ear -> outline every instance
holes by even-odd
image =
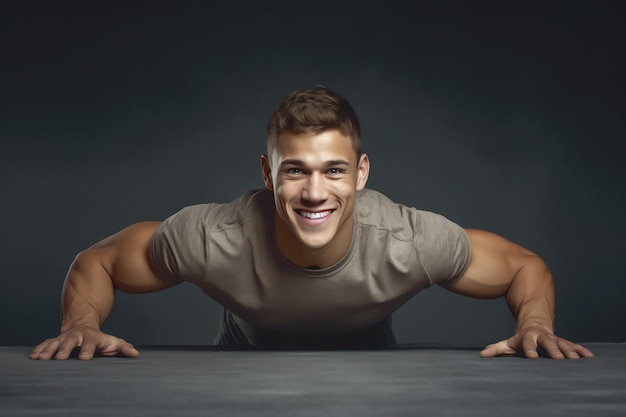
[[[268,156],[264,154],[265,155],[261,155],[261,168],[263,180],[266,188],[271,191],[273,190],[273,185],[270,165],[269,161]]]
[[[362,154],[359,160],[357,167],[358,172],[357,175],[357,180],[356,189],[360,191],[364,189],[368,179],[369,175],[370,167],[370,163],[367,154]]]

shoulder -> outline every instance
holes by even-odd
[[[469,240],[464,230],[457,224],[442,215],[397,203],[380,193],[372,190],[364,190],[358,194],[355,208],[356,220],[362,229],[366,229],[363,236],[376,236],[380,241],[380,236],[393,236],[396,242],[401,241],[409,244],[411,249],[415,253],[432,284],[449,285],[466,267],[471,256]]]
[[[184,280],[196,281],[203,278],[209,261],[216,251],[225,248],[235,248],[235,250],[225,250],[229,253],[240,253],[244,233],[259,238],[266,229],[264,221],[267,217],[263,213],[274,208],[272,195],[259,190],[247,192],[241,197],[229,203],[217,204],[218,203],[202,204],[185,207],[162,222],[151,237],[149,248],[149,257],[151,263],[161,276],[175,280]],[[247,225],[251,225],[250,229],[245,230]]]
[[[384,228],[391,223],[399,220],[402,216],[403,206],[394,202],[383,194],[377,191],[369,189],[365,189],[357,192],[355,204],[355,217],[358,223]]]
[[[189,206],[185,207],[165,220],[160,228],[163,230],[173,227],[192,227],[196,230],[199,225],[206,231],[220,230],[226,228],[238,227],[248,222],[257,221],[266,218],[267,211],[273,209],[273,203],[272,194],[266,190],[252,190],[247,192],[240,197],[228,203],[208,203]]]
[[[419,209],[395,202],[380,192],[369,189],[366,189],[357,193],[357,197],[355,205],[355,216],[358,223],[380,229],[387,229],[393,232],[397,237],[405,239],[413,239],[417,236],[422,236],[435,234],[443,228],[453,227],[455,229],[459,227],[444,216],[428,211]]]

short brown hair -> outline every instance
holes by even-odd
[[[268,150],[275,145],[278,137],[283,133],[287,132],[298,134],[309,132],[316,132],[320,133],[327,130],[337,130],[342,134],[351,138],[353,147],[357,155],[357,160],[361,156],[361,148],[360,125],[357,115],[348,101],[337,93],[323,86],[318,86],[314,88],[295,91],[285,97],[274,110],[268,122],[267,135],[267,142]]]

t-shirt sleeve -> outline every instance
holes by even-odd
[[[432,284],[436,284],[445,287],[452,285],[458,280],[468,267],[471,257],[471,248],[468,235],[463,228],[440,215],[429,212],[420,212],[420,226],[415,236],[415,243],[423,266]]]
[[[198,205],[184,208],[164,221],[156,230],[149,243],[149,262],[159,277],[167,281],[178,283],[184,281],[200,282],[206,274],[207,252],[205,245],[205,229],[203,220],[210,205]]]

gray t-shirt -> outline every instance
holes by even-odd
[[[197,285],[208,295],[233,313],[250,339],[254,339],[254,327],[293,334],[319,335],[337,334],[366,328],[380,322],[419,291],[434,284],[450,286],[466,270],[471,254],[469,239],[463,229],[442,216],[395,203],[380,193],[370,190],[357,191],[354,216],[354,234],[349,250],[340,262],[328,269],[312,270],[297,267],[281,255],[275,242],[273,194],[266,190],[255,190],[228,204],[203,204],[185,208],[164,221],[151,239],[149,253],[151,265],[162,279],[177,282],[187,281]]]

